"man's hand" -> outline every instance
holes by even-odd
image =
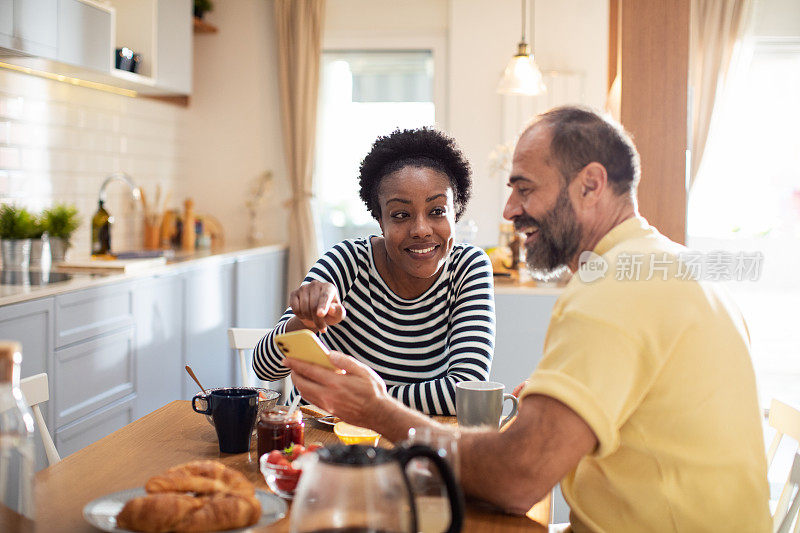
[[[292,380],[304,399],[334,414],[350,423],[357,425],[374,428],[382,407],[391,399],[387,392],[385,383],[371,368],[340,352],[332,351],[330,355],[331,362],[341,371],[333,371],[317,365],[294,359],[286,359],[281,363],[292,370]]]
[[[326,332],[327,326],[337,324],[344,319],[346,312],[339,299],[338,293],[334,285],[326,282],[314,281],[301,286],[290,294],[289,304],[295,315],[305,327],[313,331],[322,333]]]
[[[524,387],[527,385],[528,381],[526,380],[516,386],[512,393],[515,397],[519,398],[519,396]]]

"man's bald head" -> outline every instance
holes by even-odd
[[[532,124],[527,127],[519,139],[522,139],[536,129],[546,127],[550,136],[550,163],[558,169],[568,184],[582,168],[592,162],[600,163],[606,169],[609,184],[617,195],[635,197],[640,177],[640,160],[639,155],[630,137],[621,125],[606,118],[590,108],[578,106],[561,106],[553,109],[538,116]]]

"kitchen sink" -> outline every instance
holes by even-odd
[[[21,285],[42,286],[54,283],[72,280],[74,275],[66,273],[41,270],[18,271],[12,270],[2,270],[0,273],[0,285]]]

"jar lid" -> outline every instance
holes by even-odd
[[[355,466],[373,466],[387,463],[393,460],[393,454],[391,450],[371,446],[361,445],[344,445],[322,448],[316,451],[322,463]]]
[[[302,412],[297,408],[291,417],[287,417],[288,410],[288,406],[275,406],[262,414],[261,416],[262,420],[266,420],[272,422],[285,422],[302,421]]]

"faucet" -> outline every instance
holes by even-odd
[[[131,177],[127,174],[123,172],[115,172],[106,177],[101,186],[99,193],[99,201],[105,203],[106,199],[106,192],[105,190],[109,183],[116,180],[121,181],[127,184],[131,190],[132,198],[137,202],[141,197],[141,192],[139,187],[135,185]]]

